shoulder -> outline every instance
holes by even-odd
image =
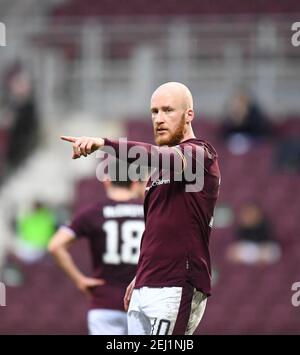
[[[101,203],[92,203],[94,204],[89,204],[81,208],[75,213],[69,226],[74,232],[78,236],[85,236],[89,237],[95,230],[95,228],[98,228],[99,216],[102,222],[103,211],[103,207]]]
[[[88,204],[79,208],[74,215],[74,219],[88,219],[94,216],[95,215],[99,215],[99,213],[102,213],[103,208],[103,204],[102,202],[98,202],[96,203]]]
[[[185,157],[191,157],[195,158],[201,156],[207,161],[215,161],[218,157],[217,151],[215,149],[210,143],[204,140],[203,140],[195,138],[183,142],[174,148],[180,149],[182,153],[183,153]]]

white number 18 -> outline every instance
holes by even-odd
[[[103,223],[103,228],[106,233],[106,251],[103,257],[103,262],[109,264],[113,264],[117,265],[121,263],[133,264],[137,264],[138,260],[139,254],[140,243],[143,231],[145,226],[143,221],[139,220],[135,220],[127,221],[123,222],[120,227],[120,238],[119,235],[119,224],[116,220],[111,220]],[[120,242],[121,244],[119,248]]]

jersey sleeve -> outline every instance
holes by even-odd
[[[184,161],[184,170],[189,169],[195,172],[197,168],[198,169],[202,169],[207,172],[210,165],[214,162],[217,157],[215,150],[210,146],[205,143],[201,144],[187,143],[183,143],[173,148],[177,149],[181,153]]]
[[[89,235],[90,224],[89,221],[89,209],[84,209],[75,214],[70,223],[69,223],[64,226],[74,233],[75,237],[79,238],[86,237]]]
[[[121,160],[126,161],[130,164],[132,163],[143,166],[147,166],[153,168],[162,168],[162,167],[166,170],[174,171],[179,173],[183,171],[184,167],[184,159],[182,155],[180,150],[173,147],[164,146],[160,147],[146,143],[132,141],[122,140],[112,140],[105,138],[105,147],[110,148],[110,152],[115,155],[115,157]]]

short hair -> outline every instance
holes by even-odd
[[[133,182],[130,178],[129,175],[129,166],[127,162],[119,160],[119,159],[114,158],[110,160],[108,173],[110,177],[112,185],[124,188],[130,188]]]

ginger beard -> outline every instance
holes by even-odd
[[[171,131],[169,127],[165,127],[163,124],[158,126],[158,125],[154,127],[154,133],[155,141],[158,146],[164,146],[162,145],[173,146],[178,145],[182,140],[184,137],[186,131],[185,122],[185,114],[182,114],[181,119],[177,125]],[[159,129],[162,128],[166,130],[160,131],[156,130]]]

